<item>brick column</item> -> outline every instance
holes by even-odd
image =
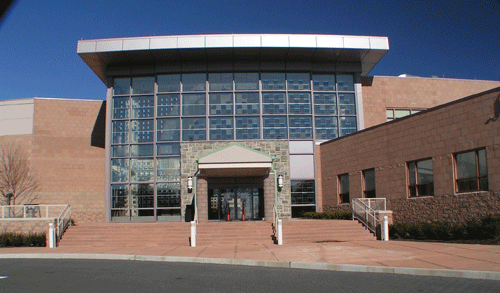
[[[207,222],[208,220],[208,186],[206,178],[202,177],[198,177],[196,181],[197,186],[196,187],[198,219],[201,222]]]

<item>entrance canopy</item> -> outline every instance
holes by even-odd
[[[254,176],[263,176],[267,174],[272,166],[272,157],[268,154],[247,148],[237,144],[231,144],[231,145],[199,158],[198,161],[198,167],[202,175],[214,177],[239,177],[243,176],[247,177]]]

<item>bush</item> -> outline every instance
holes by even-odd
[[[307,219],[330,219],[347,220],[351,220],[352,218],[352,212],[344,211],[336,211],[334,212],[308,212],[303,214],[303,217]]]
[[[23,246],[28,247],[46,247],[46,237],[45,233],[35,233],[26,235],[17,233],[4,233],[0,235],[0,247],[8,247],[10,246],[15,247],[19,247]]]
[[[463,224],[451,224],[442,222],[422,223],[395,223],[389,226],[389,232],[390,238],[397,239],[431,240],[486,240],[493,239],[500,242],[500,216],[489,216],[480,220],[476,219],[472,219]]]

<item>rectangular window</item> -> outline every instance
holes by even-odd
[[[236,139],[260,139],[260,120],[259,116],[238,116],[234,119],[236,119]]]
[[[259,88],[259,74],[257,73],[235,73],[234,75],[235,89],[238,90],[258,90]]]
[[[315,119],[315,134],[317,139],[333,139],[338,137],[338,118],[334,116],[316,116]]]
[[[153,93],[154,91],[155,77],[136,77],[132,78],[132,93],[135,94],[146,94]]]
[[[310,116],[290,116],[289,119],[289,138],[292,139],[311,139],[312,137],[312,117]]]
[[[231,93],[213,93],[209,94],[209,114],[212,115],[232,115],[233,111],[233,94]]]
[[[154,124],[154,120],[131,120],[130,123],[131,134],[130,141],[133,143],[140,143],[153,142]]]
[[[376,198],[376,194],[375,175],[375,171],[374,169],[371,169],[363,171],[364,185],[364,197],[367,198]]]
[[[288,139],[287,132],[287,116],[263,116],[263,139]]]
[[[285,90],[285,74],[283,73],[261,73],[262,87],[263,90]]]
[[[180,111],[179,112],[180,104],[180,98],[179,94],[165,94],[161,95],[157,95],[157,116],[161,117],[162,116],[178,116]]]
[[[176,141],[180,140],[180,122],[178,118],[171,118],[167,119],[158,119],[157,122],[157,141]]]
[[[153,117],[154,115],[154,96],[135,96],[137,97],[132,97],[132,103],[131,101],[132,107],[132,113],[131,117],[134,118],[146,118]]]
[[[205,115],[206,113],[206,98],[204,93],[202,94],[183,94],[182,97],[182,115],[190,116],[191,115]]]
[[[488,176],[487,167],[486,152],[485,148],[480,150],[472,151],[455,155],[456,171],[456,188],[457,192],[463,192],[483,190],[488,190]]]
[[[408,185],[410,197],[427,196],[434,196],[433,175],[433,168],[432,159],[428,159],[419,161],[411,162],[407,164],[408,169],[409,185]]]
[[[236,114],[244,114],[249,115],[256,114],[260,114],[260,110],[259,95],[258,93],[236,93],[235,96],[235,102]]]
[[[291,195],[292,205],[311,205],[315,204],[315,184],[314,180],[291,180]]]
[[[179,92],[180,90],[180,74],[171,74],[167,75],[160,75],[157,77],[158,91],[159,92]]]
[[[262,94],[263,112],[265,114],[287,114],[285,93],[283,92],[263,92]]]
[[[209,73],[209,90],[212,91],[229,91],[233,89],[233,74],[231,73]]]
[[[182,140],[184,141],[199,140],[206,140],[206,121],[205,117],[200,117],[202,118],[182,118]]]
[[[113,100],[113,119],[124,119],[129,118],[129,97],[114,97]]]
[[[189,91],[205,91],[206,89],[206,74],[202,73],[198,73],[194,74],[183,74],[182,77],[182,89],[184,92]]]
[[[232,140],[234,136],[233,135],[233,117],[210,117],[209,120],[209,130],[210,140]]]
[[[313,89],[316,91],[334,91],[336,87],[335,79],[335,75],[331,74],[317,74],[312,76],[313,84]]]
[[[310,88],[310,77],[309,73],[288,73],[287,76],[287,80],[288,90],[309,90]]]
[[[308,114],[312,113],[311,106],[311,98],[310,93],[304,92],[290,92],[288,95],[288,101],[289,113],[292,114]]]
[[[349,188],[349,175],[347,174],[343,174],[338,176],[338,185],[339,203],[341,204],[350,203]]]

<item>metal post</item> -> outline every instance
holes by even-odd
[[[56,241],[55,234],[54,223],[49,223],[49,247],[52,248],[56,248]]]
[[[383,231],[383,236],[382,240],[385,241],[389,241],[389,235],[388,222],[388,218],[389,217],[385,216],[383,218],[383,226],[382,233]]]
[[[282,245],[283,244],[282,227],[282,221],[283,220],[279,219],[277,221],[277,239],[278,245]]]
[[[196,247],[196,221],[191,221],[191,247]]]

